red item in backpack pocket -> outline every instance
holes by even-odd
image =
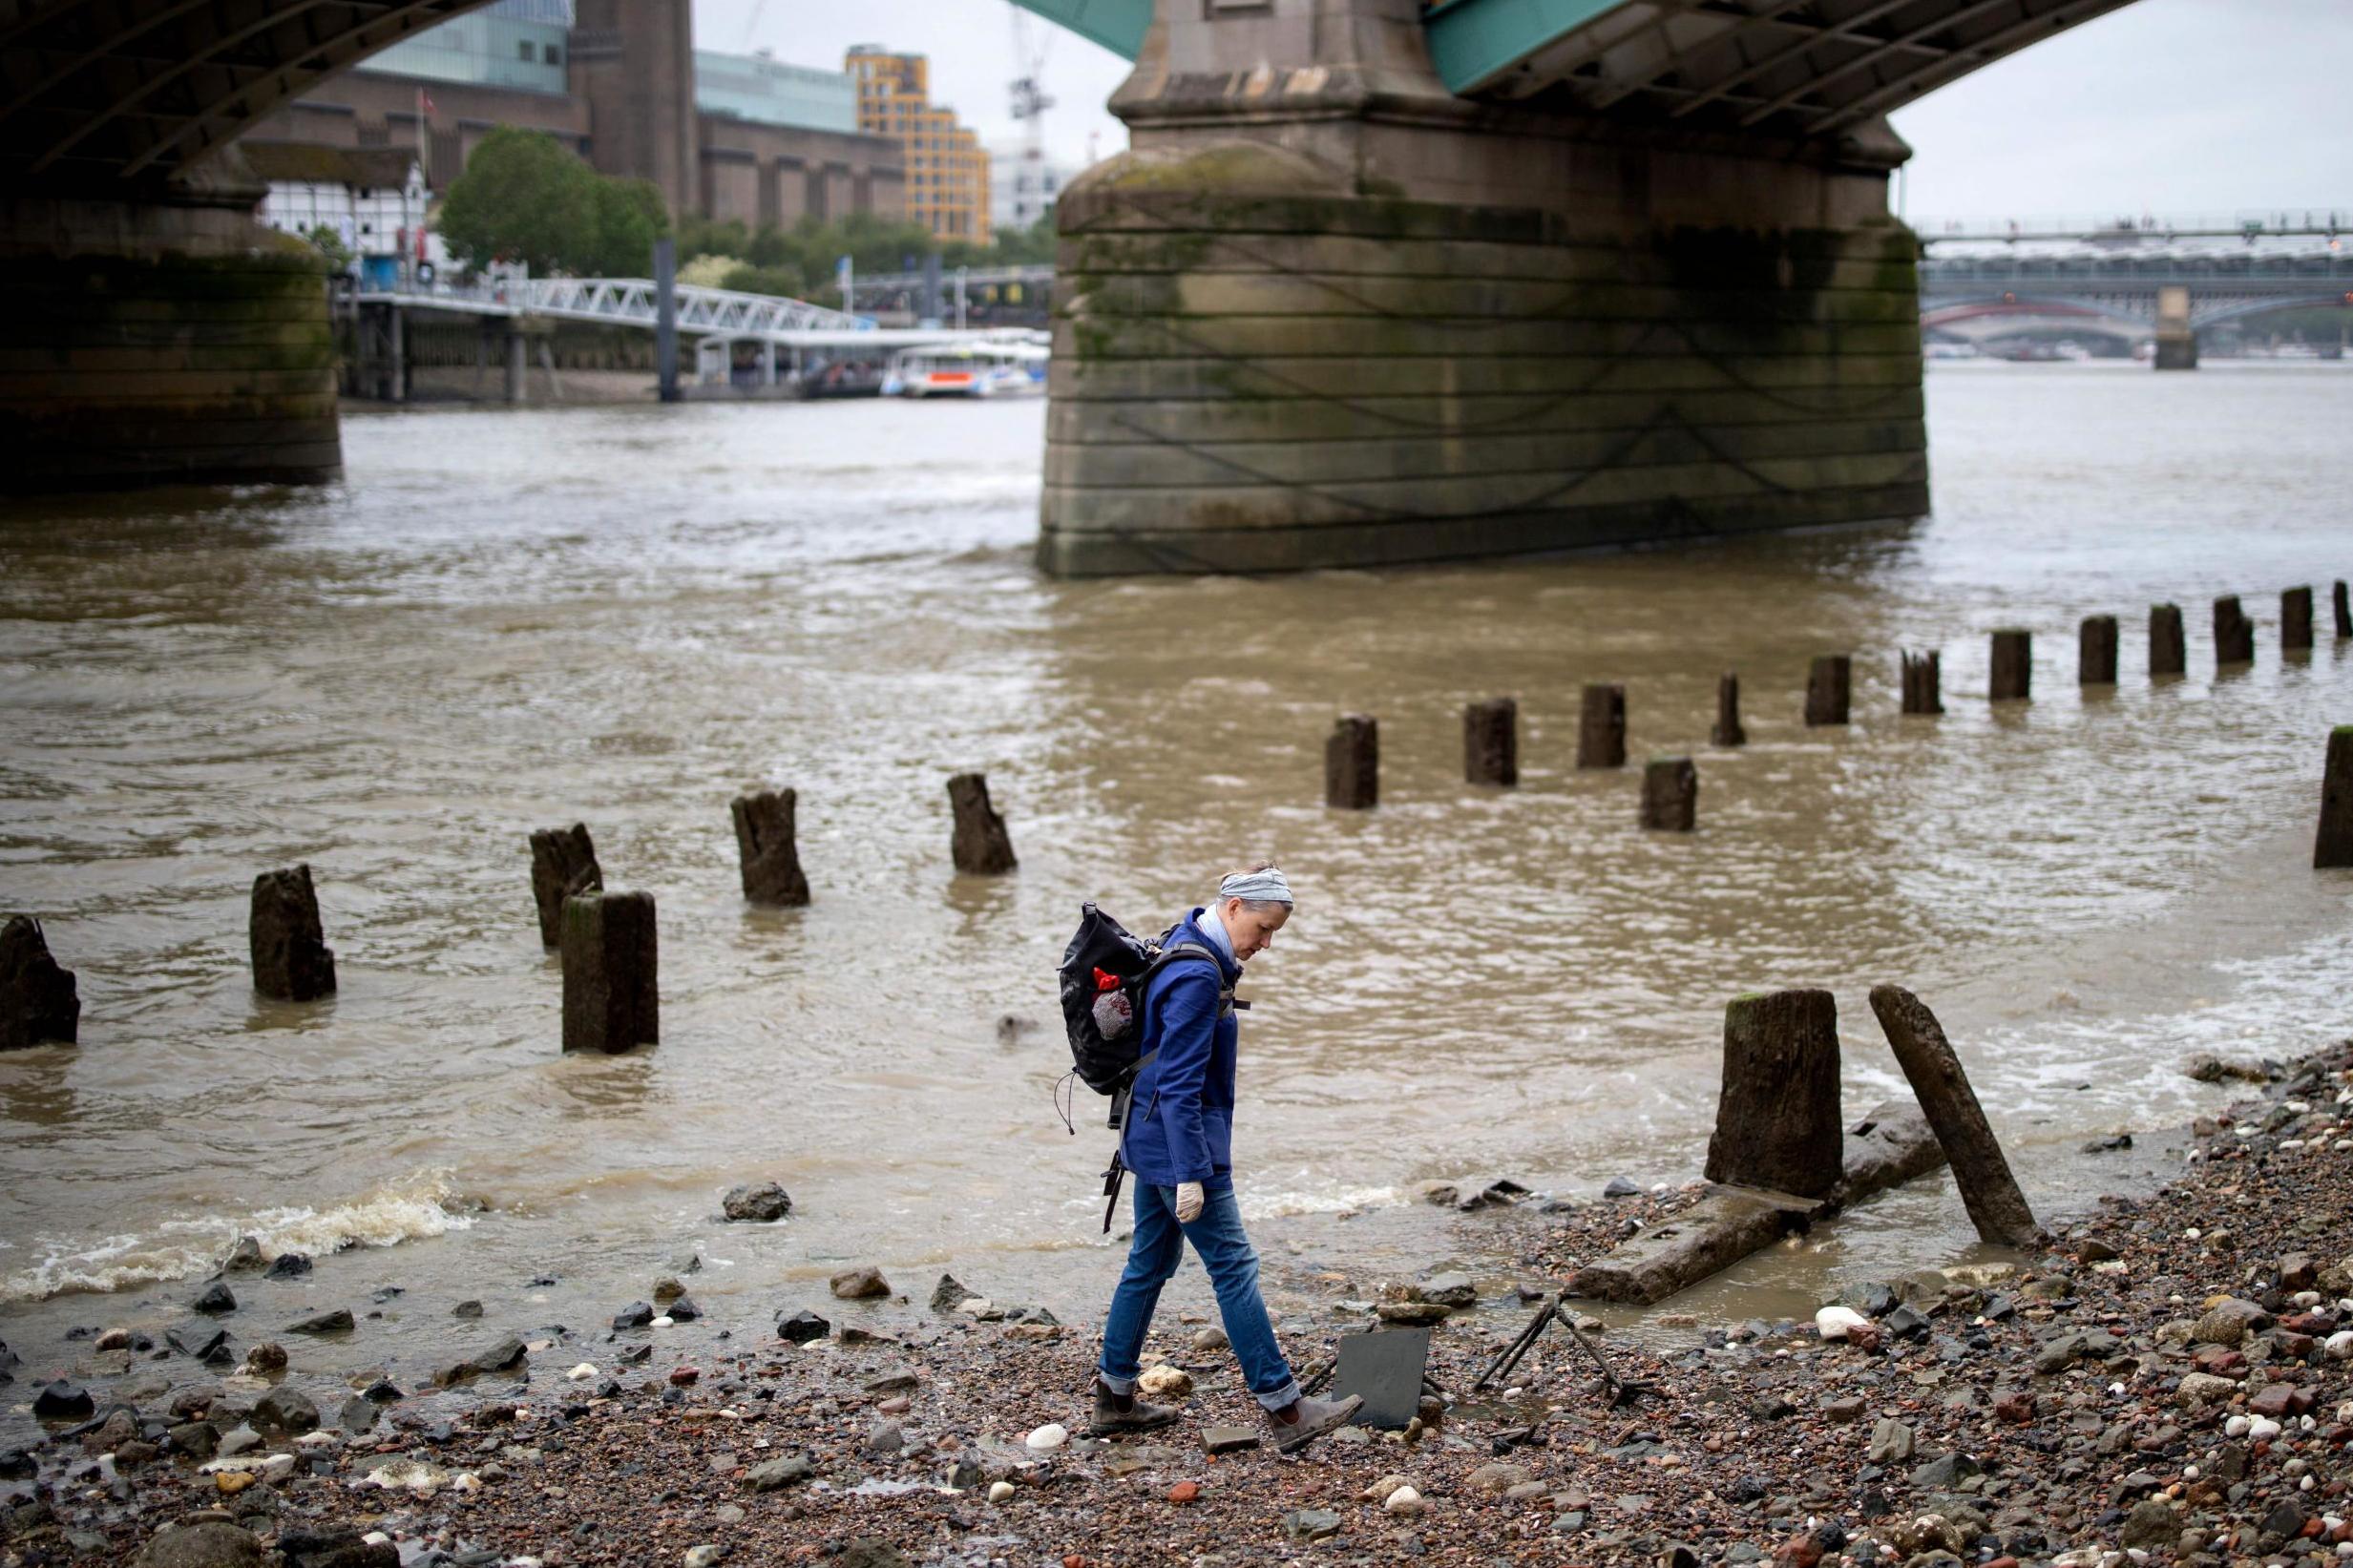
[[[1093,972],[1096,992],[1101,993],[1110,992],[1119,989],[1123,983],[1122,978],[1097,967]]]

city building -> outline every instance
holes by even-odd
[[[259,123],[242,139],[246,146],[300,144],[341,149],[413,148],[430,189],[446,189],[485,136],[501,125],[550,133],[604,174],[652,180],[673,214],[789,227],[804,217],[833,219],[856,212],[897,218],[909,209],[904,154],[899,140],[862,129],[852,80],[846,73],[695,49],[689,0],[495,0],[494,4],[416,34],[320,85]]]
[[[844,67],[854,83],[859,125],[867,133],[893,137],[901,145],[906,176],[906,216],[925,225],[935,239],[987,244],[991,239],[990,160],[976,133],[958,123],[953,109],[931,104],[927,56],[891,52],[876,45],[857,45],[849,52]]]
[[[389,283],[404,261],[438,257],[438,239],[427,234],[427,189],[417,154],[410,148],[344,149],[295,144],[259,144],[246,149],[254,172],[268,182],[268,193],[256,216],[266,227],[306,238],[322,227],[333,233],[368,279]]]
[[[1002,230],[1025,229],[1037,223],[1053,206],[1062,187],[1078,174],[1080,165],[1063,163],[1031,144],[991,150],[990,188],[992,227]]]

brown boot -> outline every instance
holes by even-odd
[[[1099,1378],[1094,1387],[1093,1417],[1088,1430],[1089,1435],[1105,1436],[1145,1432],[1166,1427],[1176,1422],[1182,1413],[1174,1408],[1153,1404],[1130,1395],[1114,1394]]]
[[[1277,1451],[1283,1454],[1294,1454],[1318,1438],[1347,1424],[1358,1413],[1364,1403],[1362,1397],[1353,1395],[1337,1402],[1304,1397],[1280,1411],[1268,1412],[1268,1419],[1275,1436]]]

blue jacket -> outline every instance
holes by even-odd
[[[1222,988],[1208,965],[1190,957],[1164,966],[1146,988],[1140,1053],[1159,1053],[1138,1077],[1123,1139],[1124,1160],[1140,1181],[1162,1187],[1195,1181],[1218,1189],[1230,1186],[1230,1131],[1234,1105],[1238,1026],[1232,1012],[1221,1013],[1220,989],[1229,991],[1242,971],[1198,925],[1205,913],[1197,909],[1164,938],[1164,946],[1188,941],[1209,950],[1223,974]]]

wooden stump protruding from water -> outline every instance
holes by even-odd
[[[1624,685],[1612,683],[1592,683],[1583,687],[1577,759],[1577,767],[1584,769],[1622,767],[1626,761],[1626,705]]]
[[[1465,705],[1463,725],[1465,781],[1474,784],[1517,785],[1517,700],[1507,697]]]
[[[1018,864],[1003,819],[992,806],[984,774],[965,773],[952,776],[946,784],[953,814],[952,860],[956,870],[968,874],[992,875],[1012,871]]]
[[[2244,614],[2237,596],[2221,596],[2214,601],[2213,614],[2214,636],[2217,667],[2252,662],[2255,657],[2254,624]]]
[[[2113,685],[2117,679],[2119,639],[2119,623],[2114,616],[2094,616],[2084,617],[2079,630],[2079,685]]]
[[[1812,662],[1806,695],[1804,716],[1807,726],[1842,725],[1849,721],[1851,692],[1851,659],[1848,655],[1817,657]]]
[[[249,948],[256,991],[284,1000],[305,1001],[335,993],[336,980],[333,954],[326,946],[310,868],[305,864],[258,875],[253,885],[249,920]]]
[[[801,907],[810,903],[809,888],[797,854],[797,791],[787,789],[757,791],[731,801],[731,815],[738,844],[742,884],[745,897],[755,904],[776,907]]]
[[[2308,585],[2291,588],[2282,592],[2280,602],[2280,644],[2283,652],[2309,651],[2314,645],[2314,592]]]
[[[2019,629],[2004,629],[1991,633],[1989,697],[1992,701],[2030,700],[2031,664],[2031,633]]]
[[[1722,1084],[1717,1119],[1704,1171],[1708,1181],[1815,1198],[1830,1193],[1841,1176],[1843,1142],[1840,1116],[1839,1054],[1834,996],[1827,990],[1795,990],[1738,997],[1726,1008]]]
[[[25,1048],[45,1042],[76,1043],[80,1007],[74,974],[57,964],[51,953],[38,920],[21,914],[9,917],[0,930],[0,1051]]]
[[[2353,868],[2353,725],[2340,725],[2331,732],[2326,752],[2321,806],[2314,856],[2315,868]]]
[[[1717,712],[1711,737],[1712,744],[1724,747],[1737,747],[1746,744],[1746,735],[1739,715],[1739,681],[1735,673],[1727,672],[1719,678],[1717,696]]]
[[[562,1051],[614,1054],[659,1041],[658,957],[655,900],[649,891],[609,892],[599,890],[575,895],[564,904],[559,946],[562,974]]]
[[[1901,652],[1901,713],[1908,715],[1940,715],[1944,711],[1941,700],[1941,651],[1929,650],[1919,654]]]
[[[1698,781],[1694,764],[1688,757],[1653,758],[1646,763],[1640,808],[1640,825],[1644,829],[1682,832],[1694,831]]]
[[[2333,586],[2332,596],[2335,637],[2340,639],[2353,638],[2353,598],[2349,598],[2347,580],[2336,579]]]
[[[2151,677],[2186,675],[2186,644],[2182,612],[2176,604],[2165,603],[2152,606],[2149,620],[2149,664]]]
[[[2027,1249],[2037,1245],[2042,1236],[1954,1051],[1934,1015],[1912,993],[1890,984],[1872,989],[1870,1001],[1888,1041],[1946,1156],[1969,1215],[1984,1242]]]
[[[572,895],[602,889],[601,872],[589,832],[583,824],[577,823],[566,828],[539,829],[531,833],[529,841],[532,857],[532,886],[544,948],[555,949],[560,945],[564,904]]]
[[[1364,714],[1338,717],[1325,745],[1326,800],[1328,807],[1341,809],[1374,809],[1378,798],[1378,736],[1376,720]]]

